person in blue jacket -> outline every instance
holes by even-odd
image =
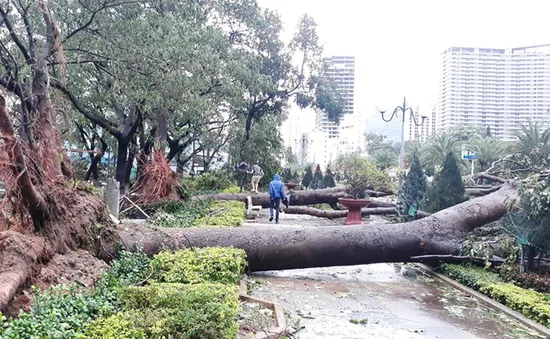
[[[271,222],[273,220],[274,208],[276,209],[275,218],[276,224],[280,223],[279,222],[279,218],[280,204],[282,199],[285,198],[284,185],[280,178],[279,174],[275,174],[273,179],[270,183],[269,187],[270,201],[270,217],[269,221]]]

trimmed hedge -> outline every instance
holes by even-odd
[[[536,321],[550,328],[550,296],[530,289],[525,289],[510,283],[505,283],[498,274],[476,267],[455,265],[451,264],[444,264],[442,267],[442,272],[452,278],[483,293],[508,307],[521,313],[527,317]]]
[[[17,319],[8,320],[0,315],[0,338],[5,339],[34,338],[54,338],[59,339],[84,338],[83,333],[87,324],[100,316],[108,316],[114,314],[123,308],[119,298],[122,288],[136,283],[145,279],[148,273],[149,258],[141,252],[132,253],[124,251],[117,260],[113,261],[111,269],[102,275],[95,289],[89,293],[80,290],[74,285],[68,286],[58,285],[48,293],[37,292],[33,301],[31,312],[27,313],[21,312]]]
[[[209,206],[210,213],[199,218],[195,223],[198,227],[240,227],[243,223],[245,219],[245,212],[244,203],[237,201],[216,201]]]
[[[108,318],[100,318],[89,326],[86,334],[92,339],[111,338],[115,339],[168,338],[236,338],[239,323],[234,320],[237,314],[239,305],[238,296],[238,287],[219,284],[198,284],[194,285],[176,284],[153,284],[145,287],[128,287],[123,290],[123,298],[126,303],[124,311]]]
[[[156,205],[156,211],[150,222],[156,226],[174,228],[203,227],[240,227],[243,223],[245,219],[245,206],[243,202],[233,201],[189,201],[187,202],[175,202],[163,203]]]
[[[174,252],[168,251],[162,251],[151,260],[151,264],[153,268],[153,274],[152,279],[159,282],[193,284],[211,282],[229,284],[238,284],[243,275],[246,264],[246,254],[243,250],[230,247],[210,247],[193,250],[189,249]]]

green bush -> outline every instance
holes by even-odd
[[[241,226],[245,219],[244,203],[236,201],[199,201],[175,202],[163,203],[156,206],[156,212],[149,222],[156,226],[174,228],[227,226],[234,227]]]
[[[183,179],[182,183],[187,187],[190,194],[194,194],[209,193],[226,189],[230,187],[235,185],[235,181],[233,177],[232,173],[227,172],[223,171],[214,171],[191,177]]]
[[[221,190],[220,194],[221,193],[240,193],[241,191],[239,186],[233,185]]]
[[[492,284],[483,284],[478,290],[505,305],[542,324],[547,327],[550,327],[550,298],[545,294],[528,289],[521,288],[510,283],[496,283]]]
[[[487,295],[493,299],[503,304],[550,328],[550,296],[533,290],[523,288],[510,283],[505,283],[498,274],[478,267],[447,264],[442,265],[442,272],[452,278]]]
[[[79,291],[76,286],[57,286],[48,293],[37,291],[30,313],[22,312],[17,319],[10,320],[0,317],[0,338],[4,339],[27,338],[52,338],[61,339],[75,338],[84,331],[87,324],[99,316],[108,316],[117,312],[123,307],[118,298],[123,287],[144,280],[149,271],[148,266],[148,258],[141,252],[132,253],[124,251],[119,258],[113,262],[111,270],[103,274],[92,294]]]
[[[123,290],[123,298],[126,302],[125,311],[111,317],[99,319],[88,327],[87,336],[92,339],[106,338],[123,339],[158,338],[235,338],[237,334],[238,324],[235,320],[239,306],[238,295],[238,287],[219,284],[198,284],[194,285],[174,284],[153,284],[145,287],[129,287]]]
[[[162,203],[157,205],[153,216],[150,220],[151,224],[161,227],[176,228],[182,228],[195,227],[197,223],[195,222],[204,215],[209,209],[213,202],[211,201],[179,201],[177,202],[170,202]]]
[[[204,215],[196,220],[195,224],[200,227],[238,227],[242,225],[245,219],[245,214],[244,203],[237,201],[216,201],[210,205],[208,214]]]
[[[194,284],[208,282],[215,282],[227,284],[238,284],[244,272],[246,264],[246,254],[243,250],[232,248],[211,247],[207,248],[193,250],[189,249],[174,252],[166,251],[162,251],[152,259],[151,264],[154,272],[152,278],[158,282],[177,283]]]
[[[490,283],[499,282],[503,282],[499,275],[493,272],[486,269],[474,266],[459,265],[451,264],[442,264],[441,269],[442,273],[464,284],[465,285],[478,290],[481,281]]]

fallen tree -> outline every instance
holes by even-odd
[[[296,206],[300,206],[322,204],[328,204],[335,207],[339,198],[344,198],[349,187],[343,186],[338,186],[333,188],[310,190],[300,190],[291,192],[291,205]],[[246,192],[244,193],[221,193],[193,196],[191,200],[233,200],[246,202],[249,195],[251,197],[253,205],[260,205],[264,208],[268,208],[270,199],[268,193],[254,193]],[[496,186],[491,188],[467,188],[465,192],[472,196],[483,196],[498,190],[501,186]],[[366,192],[369,198],[383,197],[393,195],[393,193],[368,190]],[[369,207],[395,207],[396,204],[374,200]]]
[[[440,255],[457,254],[461,243],[469,232],[478,227],[499,219],[507,212],[510,200],[517,198],[517,191],[512,185],[506,184],[499,190],[491,194],[471,200],[436,213],[422,219],[400,224],[373,224],[362,226],[341,226],[311,227],[281,226],[268,228],[264,227],[172,229],[154,228],[141,224],[126,224],[119,228],[117,232],[125,247],[131,250],[142,248],[147,254],[152,255],[164,248],[172,249],[193,247],[230,246],[244,249],[248,256],[250,271],[276,270],[300,268],[410,261],[412,257],[427,255]],[[106,247],[110,254],[103,254],[107,256],[114,254],[117,246],[116,242]]]
[[[344,218],[346,217],[348,212],[346,209],[340,210],[326,210],[305,206],[289,206],[289,208],[285,208],[283,212],[290,214],[302,214],[331,219]],[[390,215],[397,214],[398,212],[396,207],[369,207],[361,209],[362,216],[373,215]],[[416,212],[420,217],[424,217],[430,215],[429,213],[421,211]]]
[[[293,191],[290,193],[291,197],[291,205],[296,206],[323,204],[335,205],[338,201],[338,199],[346,196],[347,186],[339,186],[337,187],[324,189],[310,190],[305,190]],[[251,197],[253,205],[260,205],[264,208],[268,208],[270,205],[270,198],[268,193],[218,193],[214,194],[200,195],[192,197],[192,200],[233,200],[246,202],[249,195]],[[374,200],[371,206],[382,207],[394,207],[396,204],[387,203]],[[367,191],[369,196],[376,197],[388,196],[393,193],[371,191]]]

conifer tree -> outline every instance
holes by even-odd
[[[446,157],[442,170],[436,175],[426,195],[425,205],[430,212],[436,212],[463,202],[467,199],[464,185],[455,155],[451,152],[449,152]]]
[[[302,183],[303,187],[307,188],[310,187],[313,178],[313,174],[310,166],[307,166],[305,170],[305,173],[302,179]]]
[[[327,168],[327,169],[322,179],[321,183],[320,188],[329,188],[334,187],[336,186],[334,178],[330,168]]]
[[[316,169],[312,180],[310,185],[312,189],[316,189],[320,188],[323,176],[321,169],[319,164],[318,164]]]
[[[414,154],[410,169],[405,178],[405,181],[403,187],[403,192],[400,198],[402,205],[404,214],[408,214],[412,205],[416,209],[418,209],[421,202],[426,193],[427,189],[427,180],[422,168],[418,155]]]

